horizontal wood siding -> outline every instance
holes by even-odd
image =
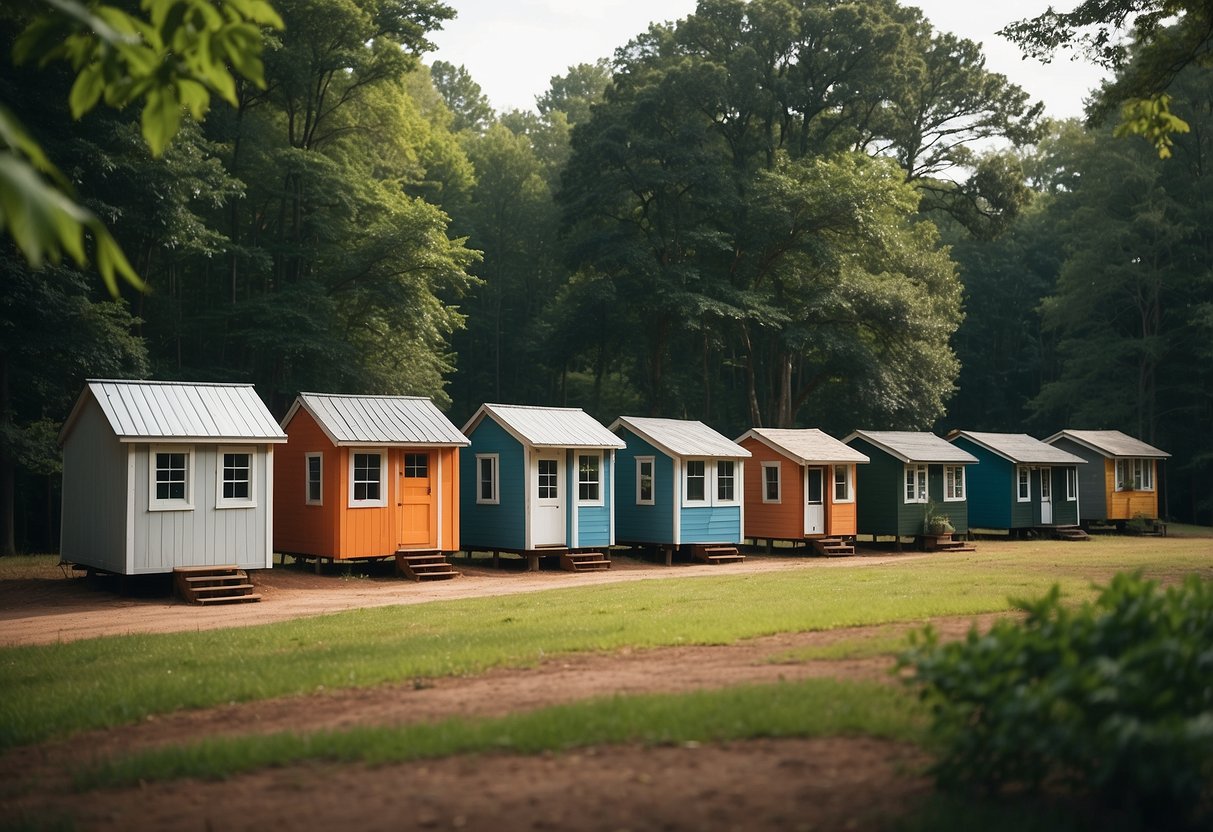
[[[745,536],[751,538],[772,539],[800,539],[804,536],[803,469],[799,462],[788,458],[753,437],[749,437],[740,444],[752,454],[744,463]],[[777,462],[780,467],[780,486],[781,498],[779,503],[763,503],[764,484],[763,462]]]
[[[460,452],[460,526],[461,546],[465,548],[501,549],[522,549],[525,545],[526,506],[525,501],[525,462],[523,447],[490,417],[485,416],[468,437],[472,444]],[[478,475],[476,469],[476,454],[498,454],[499,476],[499,504],[477,504]]]
[[[715,507],[682,507],[681,512],[681,544],[726,543],[739,543],[741,539],[741,512],[739,506],[719,506]]]
[[[832,480],[827,489],[827,523],[826,530],[827,534],[837,536],[850,536],[857,533],[857,499],[851,502],[835,503]],[[851,480],[853,487],[853,493],[857,494],[858,483],[857,476],[857,465],[849,465]],[[832,466],[828,476],[832,476]]]
[[[1153,481],[1155,485],[1155,490],[1147,491],[1116,491],[1115,460],[1105,458],[1105,469],[1107,488],[1106,496],[1108,508],[1107,520],[1130,520],[1139,516],[1151,519],[1158,519],[1157,494],[1158,481],[1156,460],[1148,460],[1154,469]]]
[[[957,534],[967,533],[969,529],[968,501],[944,502],[944,481],[943,464],[928,465],[928,505],[905,506],[910,510],[905,512],[903,517],[908,523],[904,534],[920,535],[924,532],[923,520],[927,506],[931,506],[936,514],[942,514],[948,517]]]
[[[675,474],[673,463],[670,457],[630,431],[622,428],[617,432],[627,447],[617,451],[615,493],[616,540],[620,542],[637,543],[668,544],[673,543],[673,486]],[[654,505],[636,505],[636,456],[652,456],[654,460]]]
[[[338,529],[341,514],[340,505],[343,495],[338,470],[343,463],[341,451],[334,447],[310,414],[301,408],[286,427],[288,442],[275,448],[274,505],[274,547],[275,551],[335,558],[339,554]],[[322,453],[321,505],[306,505],[306,456],[310,453]]]
[[[900,511],[903,506],[903,487],[904,467],[901,462],[858,436],[847,444],[868,456],[871,462],[864,467],[863,477],[857,480],[857,533],[876,535],[917,534],[921,531],[903,532],[900,525]],[[918,516],[918,529],[921,529],[921,512]]]
[[[602,451],[600,487],[603,497],[603,506],[576,505],[578,516],[578,538],[575,547],[602,547],[610,545],[610,516],[614,494],[613,483],[611,478],[610,451]],[[571,502],[575,504],[578,492],[577,476],[578,466],[577,460],[578,452],[574,450],[570,455],[571,461],[571,475],[568,481],[570,485]]]
[[[60,553],[63,560],[117,573],[124,572],[126,564],[127,501],[136,499],[127,482],[127,447],[117,439],[95,400],[88,397],[63,448],[61,535]]]
[[[1110,462],[1103,455],[1064,436],[1051,443],[1056,447],[1084,459],[1086,464],[1078,465],[1080,522],[1108,520],[1108,493],[1114,485],[1114,465],[1112,474],[1107,473],[1105,462]]]
[[[970,523],[974,528],[1008,529],[1013,527],[1012,507],[1015,501],[1015,467],[1011,462],[963,436],[958,438],[952,443],[978,458],[980,464],[967,466],[966,481]]]

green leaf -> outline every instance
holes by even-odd
[[[142,132],[154,157],[160,157],[180,127],[181,109],[174,87],[154,88],[148,91],[141,119]]]
[[[93,108],[101,97],[105,84],[100,63],[94,63],[85,66],[78,75],[72,87],[69,97],[69,105],[73,119],[79,119]]]

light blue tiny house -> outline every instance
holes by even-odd
[[[627,445],[618,455],[616,489],[617,536],[621,543],[663,549],[669,563],[674,549],[684,549],[703,560],[718,562],[741,559],[734,547],[741,542],[744,525],[744,461],[751,453],[699,421],[623,416],[610,427]]]
[[[483,404],[461,430],[471,443],[460,456],[460,531],[462,548],[467,551],[511,552],[528,557],[531,569],[538,569],[538,556],[593,550],[604,551],[614,543],[613,475],[616,450],[624,447],[623,442],[581,409],[495,404]],[[569,568],[585,559],[563,562]],[[602,557],[593,563],[610,563]]]

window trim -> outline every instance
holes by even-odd
[[[349,451],[348,468],[349,472],[348,491],[348,508],[366,508],[385,507],[387,503],[388,478],[386,453],[382,449],[369,448],[361,449],[352,447]],[[357,455],[371,455],[379,457],[380,487],[380,495],[378,499],[374,500],[367,499],[359,500],[355,498],[355,459]]]
[[[635,456],[636,467],[635,472],[636,483],[635,494],[635,505],[655,505],[656,489],[656,475],[655,456]],[[645,464],[649,465],[650,493],[648,500],[642,497],[642,469]]]
[[[252,446],[221,446],[216,448],[216,509],[253,508],[257,506],[256,493],[256,448]],[[223,496],[224,454],[245,454],[249,457],[248,478],[249,498],[227,498]]]
[[[431,480],[431,475],[430,471],[431,465],[431,455],[428,451],[404,450],[401,456],[401,467],[402,477],[406,479],[422,479]],[[425,458],[425,466],[426,472],[424,477],[415,476],[411,478],[408,473],[409,464],[408,459],[411,456]]]
[[[324,452],[306,452],[304,456],[305,465],[304,470],[305,484],[305,505],[323,505],[324,479]],[[320,495],[314,500],[310,497],[311,473],[310,463],[311,459],[317,459],[319,462],[317,487]]]
[[[944,492],[943,496],[944,502],[964,502],[967,498],[966,465],[950,465],[944,464],[943,469]],[[948,478],[949,470],[960,473],[957,479],[954,472],[953,480],[953,496],[948,496]],[[957,490],[955,486],[959,483],[959,496],[956,495]]]
[[[711,506],[732,506],[740,504],[742,495],[740,494],[739,481],[740,460],[732,458],[722,457],[714,460],[711,488]],[[720,496],[720,464],[727,464],[732,466],[732,472],[731,476],[733,487],[733,498],[725,498]]]
[[[928,502],[929,492],[929,467],[925,464],[906,463],[903,468],[902,490],[903,494],[903,500],[905,504],[924,504]],[[914,474],[915,498],[907,494],[908,476],[912,471]]]
[[[604,460],[602,451],[583,452],[579,451],[575,455],[577,471],[577,483],[576,504],[580,506],[605,506]],[[598,497],[593,499],[581,499],[581,487],[583,483],[581,476],[581,461],[583,457],[597,459],[597,478],[594,482],[597,486]]]
[[[1076,466],[1066,466],[1065,487],[1065,502],[1072,502],[1077,499],[1078,491],[1078,474]]]
[[[1116,484],[1115,491],[1132,491],[1153,492],[1155,488],[1155,470],[1154,459],[1138,457],[1124,457],[1116,460],[1115,468]],[[1130,484],[1126,489],[1125,483]],[[1122,464],[1124,472],[1122,477]]]
[[[703,507],[712,505],[711,497],[712,493],[712,486],[710,469],[707,463],[707,458],[687,458],[682,460],[682,505],[689,507]],[[691,463],[700,463],[703,467],[703,497],[695,500],[689,496],[689,483],[690,475],[689,470]]]
[[[832,502],[836,504],[844,504],[855,502],[854,480],[852,473],[852,465],[848,464],[837,464],[832,466],[832,488],[831,492]],[[845,479],[846,493],[845,498],[838,498],[838,474],[839,470],[843,471]]]
[[[181,511],[195,509],[193,484],[195,465],[195,446],[169,445],[151,445],[148,460],[149,472],[148,511]],[[156,456],[163,453],[183,453],[185,457],[185,499],[161,499],[156,497],[157,473]]]
[[[484,505],[500,505],[500,470],[498,453],[475,454],[475,476],[474,480],[476,491],[476,503]],[[492,467],[489,482],[491,486],[492,494],[491,498],[484,498],[482,488],[482,461],[490,461]]]
[[[1021,503],[1028,503],[1032,501],[1031,492],[1031,485],[1030,470],[1029,466],[1023,465],[1016,465],[1016,502]],[[1027,486],[1025,490],[1022,486]]]
[[[782,504],[782,467],[780,461],[763,461],[761,464],[762,480],[761,478],[762,498],[762,502],[766,504]],[[769,483],[767,476],[768,470],[774,470],[776,474],[774,481],[775,491],[775,495],[774,499],[770,499],[767,487]]]

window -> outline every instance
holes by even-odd
[[[1066,501],[1075,501],[1077,498],[1078,487],[1077,476],[1077,469],[1073,467],[1069,467],[1065,469],[1065,495]]]
[[[556,499],[558,495],[558,461],[554,459],[538,459],[538,499]]]
[[[383,454],[379,452],[351,452],[351,472],[350,507],[385,506],[386,502],[382,481],[383,465]]]
[[[705,462],[701,460],[688,460],[685,464],[685,500],[691,502],[706,502],[706,475]]]
[[[833,473],[834,483],[833,501],[836,503],[843,503],[854,501],[853,487],[851,476],[851,467],[848,465],[835,465]]]
[[[955,502],[965,500],[965,466],[950,466],[944,465],[944,500]]]
[[[736,462],[732,460],[718,460],[716,466],[716,493],[718,502],[732,502],[736,501],[735,490],[735,474]]]
[[[654,492],[654,484],[655,468],[654,457],[636,457],[636,504],[641,505],[653,505],[655,501]]]
[[[480,504],[499,504],[498,459],[498,454],[479,454],[475,456],[477,476],[477,495],[476,502]]]
[[[905,465],[905,471],[904,490],[906,503],[925,503],[927,499],[927,465]]]
[[[192,500],[191,475],[193,456],[193,448],[169,448],[164,449],[153,449],[149,457],[151,486],[149,496],[149,510],[181,510],[193,508]]]
[[[602,504],[601,487],[601,454],[579,454],[578,459],[578,499],[580,503]]]
[[[406,453],[404,473],[405,478],[413,478],[428,479],[428,467],[429,455],[426,453]]]
[[[1153,460],[1149,459],[1133,458],[1135,459],[1121,459],[1116,462],[1117,490],[1153,490],[1154,486],[1153,479],[1154,467]]]
[[[764,462],[761,464],[763,477],[763,503],[781,503],[781,470],[779,462]]]
[[[253,492],[253,452],[247,449],[231,448],[220,448],[217,455],[218,471],[217,481],[218,489],[216,508],[254,507],[255,503]]]
[[[323,456],[321,452],[305,454],[306,489],[305,496],[305,503],[309,505],[322,505],[322,486]]]
[[[1017,484],[1017,489],[1016,493],[1018,502],[1027,502],[1031,500],[1030,485],[1030,469],[1024,466],[1017,466],[1016,470]]]

